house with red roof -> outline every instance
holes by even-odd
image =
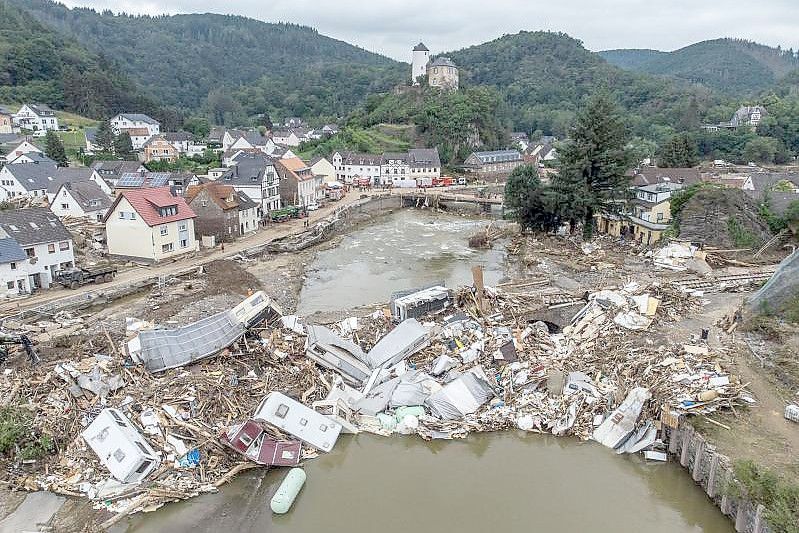
[[[120,191],[105,218],[109,255],[121,258],[151,262],[159,261],[197,250],[198,246],[195,236],[194,220],[197,216],[182,197],[173,194],[171,187],[164,187],[124,190]]]

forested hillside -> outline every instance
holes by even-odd
[[[393,60],[319,34],[315,29],[291,24],[271,24],[243,17],[208,14],[195,14],[168,16],[134,16],[99,13],[87,8],[70,9],[49,0],[13,0],[43,22],[75,38],[90,49],[100,51],[115,59],[156,98],[165,104],[191,110],[205,107],[210,113],[237,119],[261,113],[279,117],[286,115],[315,116],[342,116],[363,101],[367,94],[386,90],[406,77],[406,66]]]
[[[153,102],[144,97],[126,75],[119,70],[115,64],[104,57],[89,51],[74,40],[45,27],[28,14],[3,0],[0,0],[0,102],[12,104],[26,101],[42,103],[95,118],[107,117],[119,111],[129,109],[141,109],[156,116],[160,115],[158,108]]]
[[[697,43],[669,53],[652,53],[648,50],[614,50],[599,53],[609,62],[623,68],[651,74],[670,76],[694,83],[699,83],[729,95],[742,96],[751,95],[770,88],[779,80],[799,67],[799,62],[793,50],[784,50],[738,39],[717,39]]]
[[[461,67],[461,78],[464,85],[484,84],[496,87],[506,98],[508,104],[514,111],[515,128],[530,131],[538,130],[561,136],[565,135],[577,109],[585,97],[600,88],[608,88],[627,112],[626,120],[636,135],[658,138],[663,135],[661,129],[676,127],[681,120],[698,124],[700,114],[717,101],[707,90],[648,76],[631,73],[610,65],[598,55],[584,48],[581,42],[562,33],[544,32],[521,32],[514,35],[507,35],[489,42],[447,54]]]

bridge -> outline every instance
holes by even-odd
[[[485,197],[468,194],[463,194],[455,192],[432,190],[410,190],[404,191],[400,190],[398,193],[402,199],[403,205],[408,206],[445,207],[445,203],[469,203],[477,205],[481,207],[486,211],[490,211],[493,206],[503,207],[503,197]]]

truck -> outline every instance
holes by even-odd
[[[279,209],[271,210],[269,212],[270,221],[274,222],[283,222],[288,220],[291,218],[299,218],[300,214],[299,208],[293,206],[290,206]]]
[[[89,269],[78,267],[57,271],[55,281],[66,287],[73,289],[89,283],[98,283],[109,282],[113,280],[117,273],[117,268],[108,266],[109,267],[100,267],[93,269]]]

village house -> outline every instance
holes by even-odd
[[[167,132],[160,134],[162,138],[168,142],[174,147],[178,154],[189,154],[190,156],[191,149],[194,145],[194,138],[191,133],[184,131],[177,132]]]
[[[524,155],[525,150],[530,146],[530,141],[527,133],[523,132],[511,132],[511,140]]]
[[[716,124],[706,124],[701,127],[708,132],[713,132],[725,129],[737,129],[741,127],[745,127],[754,130],[757,128],[762,120],[768,113],[765,107],[758,105],[753,106],[743,106],[739,107],[728,122],[723,122]]]
[[[121,190],[104,218],[109,255],[120,258],[151,262],[155,262],[196,251],[198,247],[195,237],[194,222],[196,215],[183,198],[174,194],[168,187]]]
[[[465,171],[475,173],[481,176],[507,176],[517,167],[525,163],[519,151],[515,150],[500,150],[496,151],[473,152],[464,162],[463,167]]]
[[[221,183],[233,186],[237,191],[242,192],[249,198],[259,204],[259,217],[268,211],[280,208],[280,181],[275,166],[275,162],[272,157],[262,153],[256,154],[240,153],[232,161],[233,165],[216,180]]]
[[[331,161],[324,157],[315,157],[309,161],[308,166],[310,167],[313,174],[321,177],[323,183],[328,183],[336,181],[335,168]]]
[[[315,177],[310,168],[300,158],[289,158],[276,161],[275,167],[280,177],[280,191],[281,201],[283,205],[292,205],[304,207],[316,203],[319,180]]]
[[[675,183],[687,186],[703,181],[699,167],[676,168],[641,167],[631,172],[632,178],[632,186],[636,187],[661,183]]]
[[[160,122],[145,114],[141,113],[121,113],[110,119],[112,129],[116,135],[121,134],[124,130],[134,128],[146,128],[152,136],[160,133]]]
[[[37,104],[24,104],[12,118],[12,124],[17,126],[22,130],[30,131],[34,137],[43,137],[49,129],[56,131],[59,129],[59,123],[54,111],[45,105]]]
[[[408,158],[408,153],[394,152],[387,152],[382,155],[380,166],[380,178],[373,181],[375,185],[391,186],[395,180],[402,180],[409,179],[410,169]]]
[[[292,147],[298,147],[304,139],[293,130],[276,130],[272,132],[272,140],[275,144]]]
[[[321,133],[325,136],[331,136],[336,134],[339,132],[339,128],[338,124],[324,124],[321,129]]]
[[[214,243],[227,242],[257,230],[259,226],[258,204],[241,192],[235,190],[233,186],[212,182],[189,187],[185,194],[185,198],[188,204],[198,217],[194,220],[195,234],[198,239],[205,237],[214,236]]]
[[[57,166],[56,162],[40,152],[28,152],[6,162],[8,165],[33,163],[45,166]]]
[[[219,143],[224,152],[228,152],[234,150],[240,150],[257,149],[265,153],[274,148],[274,142],[270,139],[262,135],[258,131],[232,130],[222,130],[215,133],[220,139]]]
[[[660,241],[664,232],[668,229],[672,218],[670,199],[675,192],[686,186],[682,184],[669,182],[662,182],[654,184],[632,187],[634,197],[630,202],[626,213],[602,213],[595,216],[597,231],[617,237],[623,236],[645,245],[652,245]]]
[[[6,161],[12,161],[22,155],[33,153],[43,154],[43,150],[38,147],[26,139],[25,139],[10,148],[5,157]]]
[[[114,186],[114,192],[118,195],[120,191],[138,189],[161,188],[159,187],[169,186],[173,193],[180,195],[190,186],[198,184],[199,180],[196,175],[186,172],[149,172],[145,170],[140,172],[123,174]]]
[[[332,156],[331,160],[336,170],[336,180],[348,184],[352,184],[354,180],[367,180],[371,183],[379,183],[381,176],[381,169],[382,155],[362,154],[353,152],[345,151],[343,152],[335,152]]]
[[[93,181],[88,180],[82,181],[66,182],[59,186],[50,203],[50,210],[58,217],[84,218],[93,221],[102,221],[112,203],[112,197],[101,189],[99,185]]]
[[[74,257],[72,237],[58,218],[45,208],[29,208],[23,209],[0,211],[0,289],[7,296],[31,293],[34,289],[49,288],[56,277],[58,271],[74,267]]]
[[[83,129],[84,135],[85,145],[84,149],[84,153],[88,155],[94,155],[94,154],[102,151],[102,147],[98,146],[96,139],[97,127],[88,127]]]
[[[114,186],[123,174],[137,173],[148,170],[140,162],[136,161],[106,160],[99,160],[92,163],[91,168],[97,171],[98,174],[112,186]]]
[[[19,197],[40,198],[45,199],[48,187],[57,169],[54,165],[31,163],[22,163],[24,164],[7,165],[0,169],[0,202]]]
[[[13,123],[13,112],[1,106],[0,107],[0,134],[11,134],[14,132]]]
[[[290,129],[302,127],[304,125],[303,120],[299,117],[287,117],[284,121],[283,127]]]
[[[441,174],[441,162],[437,147],[430,149],[410,149],[408,152],[408,162],[411,179],[422,178],[439,178]]]
[[[179,154],[178,149],[161,135],[159,134],[150,137],[142,146],[143,151],[141,156],[144,162],[160,161],[173,162],[177,161]]]
[[[66,183],[85,182],[93,182],[105,195],[110,197],[113,193],[112,187],[93,169],[85,167],[64,167],[62,168],[56,168],[54,172],[47,174],[48,184],[46,194],[48,202],[51,205],[55,196],[61,186]]]

